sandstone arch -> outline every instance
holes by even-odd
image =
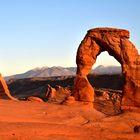
[[[6,99],[17,100],[19,100],[13,97],[12,96],[5,81],[3,77],[2,77],[0,73],[0,99]]]
[[[127,106],[140,106],[140,57],[137,50],[133,44],[129,41],[129,31],[121,29],[111,28],[96,28],[88,31],[85,37],[79,46],[77,53],[76,61],[77,65],[77,75],[75,79],[74,91],[73,94],[76,100],[87,101],[93,101],[94,99],[94,90],[93,88],[88,81],[87,76],[91,70],[91,69],[95,62],[97,57],[101,52],[106,51],[112,56],[121,64],[122,68],[122,73],[124,76],[123,97],[122,101],[122,105]]]

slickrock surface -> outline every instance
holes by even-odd
[[[122,103],[123,106],[140,106],[140,57],[137,50],[133,44],[129,41],[129,31],[120,29],[112,28],[96,28],[88,31],[85,37],[78,48],[76,60],[77,64],[77,76],[75,80],[75,86],[73,94],[76,99],[76,100],[85,101],[93,101],[94,99],[93,97],[94,91],[91,87],[87,79],[87,76],[90,72],[92,67],[96,61],[97,56],[101,53],[101,52],[106,51],[117,60],[121,64],[122,68],[122,73],[124,76],[123,96]],[[84,82],[84,87],[83,85]]]
[[[140,136],[139,133],[134,133],[134,127],[139,126],[140,122],[140,109],[136,109],[132,111],[127,110],[123,113],[116,116],[107,116],[100,112],[94,109],[91,104],[84,104],[80,103],[68,105],[61,105],[39,102],[34,102],[22,101],[18,102],[10,100],[4,100],[0,99],[0,140],[95,140],[124,140],[139,140]]]

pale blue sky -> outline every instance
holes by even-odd
[[[0,0],[0,72],[4,75],[9,75],[17,73],[21,73],[26,71],[35,67],[48,66],[75,66],[75,62],[76,52],[79,45],[81,41],[85,35],[87,30],[91,28],[100,27],[114,27],[128,29],[131,33],[131,37],[130,39],[137,47],[139,51],[140,47],[140,0]],[[108,55],[104,53],[97,60],[96,66],[100,64],[107,65],[118,65],[118,63]]]

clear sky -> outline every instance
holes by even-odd
[[[63,66],[67,67],[72,66],[76,66],[75,62],[76,52],[79,45],[81,41],[85,35],[87,30],[91,28],[100,27],[114,27],[127,29],[131,32],[131,36],[130,40],[137,46],[138,50],[140,49],[140,0],[0,0],[0,72],[4,75],[9,75],[24,72],[35,67],[48,66]],[[106,65],[118,65],[114,58],[113,59],[106,53],[101,54],[97,61],[96,66],[101,64]]]

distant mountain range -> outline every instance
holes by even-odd
[[[21,79],[25,78],[38,77],[46,77],[63,76],[68,76],[75,75],[76,73],[76,67],[69,67],[65,68],[67,67],[53,66],[55,67],[43,67],[39,68],[39,67],[28,71],[24,73],[14,75],[10,76],[6,76],[5,79],[7,82],[10,79]],[[91,73],[99,75],[104,74],[120,74],[121,72],[121,67],[119,66],[105,66],[101,65],[97,67],[91,71]]]
[[[97,66],[94,70],[93,68],[92,73],[100,75],[103,74],[120,74],[122,71],[121,66],[106,66],[101,65]]]

